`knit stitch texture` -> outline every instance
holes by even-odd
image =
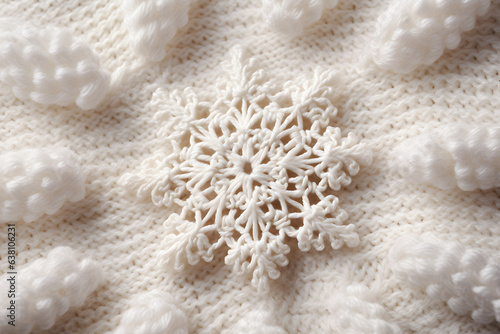
[[[480,0],[337,0],[259,0],[133,1],[97,0],[61,1],[0,1],[1,17],[11,21],[0,26],[0,209],[15,203],[20,209],[1,216],[0,245],[8,245],[7,224],[15,225],[19,292],[37,290],[30,302],[58,304],[42,315],[31,303],[28,330],[36,334],[111,333],[120,330],[153,331],[153,327],[193,334],[253,332],[276,333],[498,333],[496,260],[500,251],[500,201],[498,195],[498,122],[500,110],[500,2]],[[0,248],[0,275],[8,275],[7,246]],[[70,247],[73,252],[56,256],[57,261],[48,260],[58,247]],[[400,245],[397,241],[412,233],[418,242]],[[69,158],[54,158],[60,148],[72,152]],[[39,270],[31,270],[38,260],[49,261]],[[38,282],[50,282],[54,288],[39,289]],[[5,302],[7,287],[1,287],[0,301]],[[482,261],[470,263],[471,251]],[[51,171],[49,176],[35,170]]]

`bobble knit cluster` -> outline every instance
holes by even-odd
[[[83,199],[85,192],[85,178],[78,163],[77,157],[69,150],[61,148],[53,149],[29,149],[17,151],[11,151],[0,156],[0,222],[18,221],[22,219],[26,222],[32,222],[44,214],[53,214],[61,208],[66,201],[75,202]]]
[[[391,323],[385,309],[378,303],[376,294],[362,286],[352,286],[347,289],[347,293],[334,294],[329,300],[326,305],[329,312],[331,329],[336,333],[343,334],[358,334],[362,333],[371,334],[399,334],[403,332],[398,325]]]
[[[114,334],[187,334],[188,330],[187,318],[183,311],[179,309],[173,299],[169,294],[154,291],[147,293],[141,294],[132,299],[130,308],[122,315],[122,319]]]
[[[303,32],[303,30],[320,19],[324,11],[332,8],[337,5],[338,0],[263,0],[263,8],[264,14],[269,25],[278,32],[291,35],[298,35]]]
[[[377,31],[372,51],[374,62],[382,69],[403,73],[409,73],[421,65],[430,65],[440,58],[445,49],[456,49],[461,39],[461,33],[473,29],[477,17],[486,14],[491,0],[394,0],[390,8],[380,17],[378,33]]]
[[[220,82],[221,91],[215,103],[198,101],[192,93],[184,98],[177,91],[158,106],[162,109],[156,119],[167,122],[163,133],[173,146],[173,154],[168,155],[161,151],[144,162],[140,175],[125,175],[124,186],[136,191],[141,198],[150,197],[157,206],[178,206],[182,212],[170,215],[165,224],[170,233],[165,239],[164,251],[160,257],[162,263],[172,264],[180,271],[186,264],[195,265],[201,260],[212,262],[215,250],[226,244],[230,248],[225,260],[238,273],[253,273],[253,285],[267,290],[267,278],[276,279],[281,274],[277,266],[287,266],[290,248],[286,238],[295,238],[301,251],[323,250],[328,243],[335,250],[345,245],[352,247],[358,246],[359,238],[352,224],[344,225],[347,213],[339,207],[339,200],[335,195],[326,193],[350,184],[351,178],[359,172],[361,165],[371,164],[371,154],[352,132],[343,137],[339,128],[332,126],[337,111],[333,104],[333,78],[330,73],[316,73],[313,79],[300,87],[289,81],[282,87],[266,80],[263,71],[256,68],[256,61],[240,48],[233,49],[231,61],[225,64],[229,77]]]
[[[37,28],[27,25],[21,25],[12,18],[0,19],[0,80],[11,87],[15,95],[20,99],[25,99],[29,98],[41,104],[66,106],[75,103],[81,108],[86,110],[95,108],[103,99],[107,92],[109,84],[109,77],[101,68],[99,58],[84,41],[75,38],[69,30],[54,28]]]
[[[178,31],[188,23],[189,17],[189,11],[191,4],[194,0],[124,0],[123,6],[125,17],[125,21],[128,26],[131,36],[131,40],[133,47],[138,54],[152,61],[158,62],[164,59],[167,53],[166,50],[172,42]]]
[[[89,294],[96,290],[102,280],[101,270],[98,264],[87,258],[80,261],[72,249],[68,247],[57,247],[50,252],[46,258],[39,259],[20,268],[15,291],[16,310],[17,318],[15,327],[8,325],[6,319],[7,298],[3,298],[0,327],[0,333],[28,333],[37,328],[44,330],[52,327],[58,317],[64,314],[71,307],[82,305]],[[0,279],[0,291],[8,292],[10,284],[9,274],[5,274]]]
[[[287,332],[281,327],[275,324],[277,319],[273,318],[268,312],[264,311],[252,310],[242,316],[240,320],[232,327],[222,332],[222,334],[287,334]]]
[[[500,186],[500,127],[478,127],[472,128],[464,126],[448,126],[434,132],[411,138],[400,144],[397,150],[397,164],[402,175],[416,182],[431,184],[443,189],[449,189],[457,187],[468,192],[479,188],[483,190]]]
[[[401,240],[394,246],[391,256],[393,267],[397,275],[404,281],[425,291],[431,298],[444,301],[452,311],[460,315],[471,315],[474,321],[483,324],[487,324],[496,321],[500,322],[500,260],[489,257],[479,250],[466,248],[458,243],[443,246],[428,242],[416,237],[408,237]]]

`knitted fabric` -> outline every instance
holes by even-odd
[[[11,200],[21,204],[36,198],[52,210],[28,210],[26,204],[3,221],[0,245],[8,245],[8,224],[15,224],[19,293],[23,273],[59,247],[72,247],[77,263],[90,260],[99,269],[84,271],[78,303],[67,302],[45,322],[32,321],[31,333],[103,333],[162,330],[207,334],[249,332],[286,333],[498,333],[496,296],[490,304],[483,292],[496,286],[495,260],[500,252],[500,201],[497,194],[500,39],[500,5],[497,1],[417,1],[432,14],[431,33],[420,34],[428,20],[413,12],[416,1],[377,0],[297,1],[126,1],[104,0],[58,1],[18,0],[1,2],[1,14],[14,23],[0,30],[0,45],[8,44],[16,58],[0,49],[0,157],[20,152],[41,152],[50,157],[60,149],[71,152],[71,160],[48,158],[37,165],[54,171],[53,178],[31,176],[28,153],[18,157],[20,167],[0,175],[0,208]],[[420,236],[421,250],[430,242],[436,253],[450,254],[450,246],[459,241],[465,253],[456,255],[455,269],[432,271],[432,282],[422,279],[423,286],[407,280],[414,262],[426,268],[420,253],[393,246],[407,234]],[[71,174],[86,192],[77,198],[39,190],[56,179],[62,161],[71,161]],[[457,282],[456,272],[471,282],[477,298],[462,297],[459,284],[443,299],[425,290],[435,282]],[[468,249],[482,254],[489,277],[483,277],[480,267],[462,265]],[[13,176],[26,178],[19,196],[6,192]],[[8,275],[7,246],[0,249],[0,274]],[[66,271],[55,261],[59,276],[46,281],[57,282],[80,271]],[[35,68],[29,60],[36,56],[50,66]],[[60,302],[59,291],[46,290],[48,299]],[[0,286],[1,301],[8,300],[5,288]],[[390,250],[402,249],[399,260]],[[32,31],[29,38],[17,31]]]

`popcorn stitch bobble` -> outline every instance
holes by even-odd
[[[480,127],[472,128],[464,126],[450,126],[431,133],[424,134],[404,141],[395,151],[397,163],[401,174],[405,177],[413,181],[434,185],[442,189],[450,189],[458,186],[461,190],[470,191],[478,189],[482,190],[500,187],[500,127]]]
[[[16,309],[17,318],[15,327],[10,326],[2,319],[8,319],[6,316],[8,299],[3,297],[0,327],[0,333],[29,333],[37,327],[43,330],[51,328],[54,324],[57,318],[66,313],[69,308],[81,305],[90,294],[97,289],[102,280],[101,270],[97,263],[87,258],[79,261],[73,250],[69,247],[57,247],[51,251],[46,258],[39,259],[20,268],[16,289]],[[8,280],[9,275],[5,274],[0,279],[0,291],[8,292],[10,284]]]
[[[304,29],[320,19],[324,11],[332,8],[337,5],[338,0],[263,0],[263,11],[269,25],[278,32],[295,36],[301,34]]]
[[[98,57],[85,42],[74,38],[68,29],[50,28],[37,28],[26,25],[21,25],[13,19],[0,19],[0,80],[13,88],[14,94],[20,99],[30,98],[39,103],[49,105],[53,104],[65,106],[75,103],[81,108],[86,110],[95,108],[103,99],[107,92],[109,84],[109,77],[101,68]]]
[[[16,221],[22,219],[26,222],[32,222],[44,214],[53,214],[61,208],[66,201],[75,202],[83,199],[85,192],[85,178],[77,161],[77,157],[70,151],[63,148],[55,149],[31,149],[9,152],[0,156],[0,205],[0,222]]]
[[[123,315],[120,323],[114,334],[187,334],[188,328],[187,318],[184,312],[177,307],[171,295],[156,291],[140,294],[132,299],[130,308]]]
[[[400,279],[426,292],[432,298],[446,302],[452,311],[460,315],[470,315],[474,321],[483,324],[487,324],[495,321],[500,322],[500,263],[498,259],[490,258],[478,249],[469,249],[458,243],[447,245],[443,247],[433,243],[425,242],[417,237],[406,237],[397,242],[391,251],[390,258],[396,273]]]
[[[445,49],[455,49],[459,45],[461,33],[473,29],[476,17],[486,14],[490,4],[490,0],[394,0],[389,9],[379,20],[379,28],[372,49],[373,60],[380,68],[401,73],[409,73],[421,65],[431,65],[442,55]]]
[[[188,15],[191,5],[196,0],[126,0],[122,3],[125,15],[125,21],[129,29],[133,46],[137,53],[153,61],[158,62],[164,59],[166,55],[166,49],[173,40],[179,30],[187,24],[189,19]]]

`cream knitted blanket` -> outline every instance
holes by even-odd
[[[496,188],[500,186],[500,128],[496,122],[500,100],[500,3],[488,0],[47,0],[0,1],[0,269],[1,333],[268,333],[500,333],[500,201]]]

